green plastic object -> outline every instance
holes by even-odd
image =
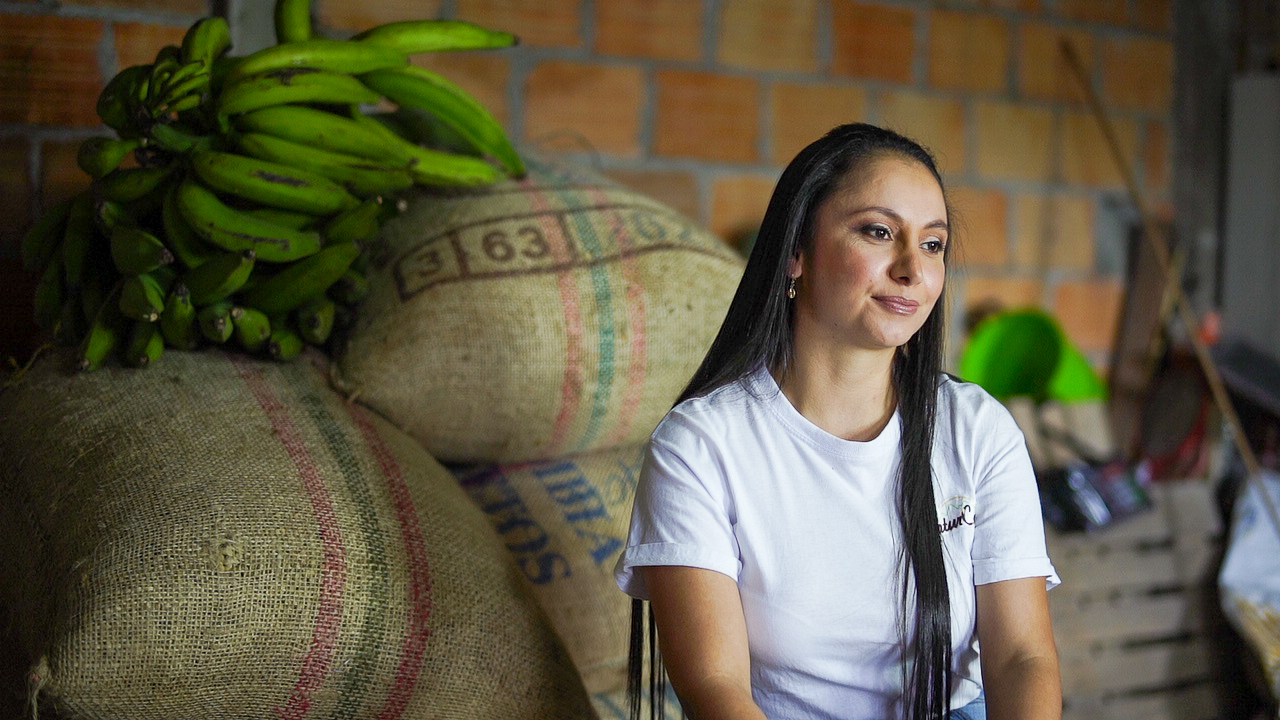
[[[999,400],[1025,395],[1037,401],[1053,400],[1070,403],[1105,399],[1107,394],[1105,383],[1092,368],[1082,353],[1069,341],[1056,321],[1044,312],[1032,309],[1001,312],[984,319],[974,330],[961,357],[959,373],[962,378],[978,384]]]

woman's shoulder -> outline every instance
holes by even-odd
[[[964,380],[944,372],[939,380],[937,416],[941,420],[945,420],[955,429],[984,432],[997,431],[1002,432],[1019,431],[1007,407],[978,384]]]
[[[682,401],[669,411],[656,428],[653,435],[656,439],[671,441],[691,434],[708,437],[721,436],[740,426],[754,415],[754,409],[761,400],[761,389],[753,374]]]

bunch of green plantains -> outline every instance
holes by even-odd
[[[361,243],[375,236],[382,222],[396,212],[396,195],[414,186],[479,186],[524,173],[524,163],[493,116],[455,84],[408,61],[416,53],[508,47],[516,37],[460,21],[406,21],[380,25],[345,41],[312,37],[309,0],[280,0],[274,7],[278,44],[240,58],[228,55],[231,37],[224,18],[204,17],[188,29],[181,46],[164,46],[152,64],[127,67],[110,80],[98,99],[97,113],[117,136],[88,138],[79,148],[78,165],[93,179],[87,189],[44,212],[23,240],[25,270],[39,276],[34,301],[37,322],[65,344],[79,346],[79,368],[90,371],[113,357],[135,368],[155,362],[167,347],[190,350],[208,343],[237,345],[247,352],[288,360],[309,344],[322,345],[367,288]]]

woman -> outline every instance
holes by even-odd
[[[685,711],[693,718],[943,718],[993,718],[1059,718],[1062,694],[1045,590],[1058,581],[1046,554],[1038,497],[1023,439],[1007,411],[982,390],[940,374],[944,315],[941,301],[951,234],[941,178],[928,151],[895,133],[863,123],[838,127],[799,153],[780,178],[738,290],[709,353],[676,405],[653,434],[636,499],[630,538],[615,573],[623,591],[650,601],[668,675]]]

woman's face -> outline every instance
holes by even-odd
[[[880,350],[902,346],[921,328],[942,292],[945,276],[944,251],[948,238],[947,210],[941,188],[929,170],[917,161],[894,154],[884,154],[863,161],[848,174],[817,209],[810,246],[791,260],[788,273],[797,281],[796,322],[827,340],[857,348]]]

